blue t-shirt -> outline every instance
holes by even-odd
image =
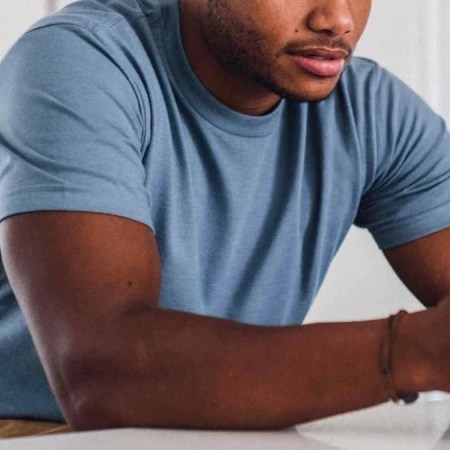
[[[296,102],[282,99],[270,113],[262,116],[246,116],[227,107],[210,94],[194,74],[185,55],[180,35],[178,1],[138,0],[83,0],[37,22],[22,36],[0,64],[0,220],[17,213],[47,210],[72,210],[113,214],[141,222],[153,230],[163,265],[160,307],[255,324],[278,326],[302,324],[330,264],[352,224],[369,229],[380,249],[398,245],[450,226],[450,137],[443,120],[400,80],[371,60],[354,57],[331,95],[321,102]],[[62,421],[63,417],[48,384],[23,317],[3,269],[0,264],[0,418],[29,417]]]

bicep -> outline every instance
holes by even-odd
[[[450,295],[450,227],[444,229],[408,243],[384,250],[384,254],[392,267],[402,281],[419,300],[423,304],[428,307],[434,306],[444,297]]]
[[[108,334],[110,338],[115,323],[122,313],[144,303],[156,308],[158,303],[161,275],[158,251],[151,229],[144,224],[117,216],[93,213],[58,211],[47,211],[13,215],[0,222],[0,247],[5,270],[13,291],[23,312],[45,370],[57,397],[64,397],[64,379],[67,375],[64,371],[68,358],[88,356],[97,342],[103,341]]]

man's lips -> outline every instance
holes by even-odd
[[[291,51],[290,53],[294,55],[309,56],[314,56],[332,59],[344,59],[349,56],[350,52],[340,49],[330,49],[322,47],[318,47],[314,48],[310,47],[311,48],[307,48],[301,49],[297,51]]]
[[[308,48],[290,53],[295,62],[299,64],[303,69],[315,75],[326,77],[333,77],[339,75],[344,68],[346,59],[350,54],[349,52],[342,50],[335,50],[324,48]]]

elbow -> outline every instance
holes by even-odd
[[[107,417],[105,405],[102,404],[102,399],[98,397],[100,389],[95,389],[99,385],[93,380],[91,384],[92,388],[85,384],[81,383],[71,383],[64,391],[64,393],[59,392],[56,396],[60,407],[64,417],[69,426],[75,431],[87,431],[112,428],[118,427]]]
[[[106,429],[110,429],[126,427],[127,425],[120,423],[116,420],[109,418],[101,404],[97,405],[94,409],[91,405],[86,404],[86,405],[70,406],[66,408],[66,412],[67,422],[74,431],[90,431]]]
[[[118,399],[114,391],[105,392],[114,380],[100,373],[101,366],[85,359],[71,358],[70,362],[66,360],[63,369],[53,380],[52,387],[65,420],[74,431],[87,431],[105,429],[119,428],[127,425],[120,422],[115,416],[117,412],[111,408],[114,399]]]
[[[134,342],[130,342],[130,335],[115,332],[78,337],[75,342],[68,343],[53,355],[53,375],[51,385],[67,423],[76,431],[83,431],[142,426],[151,427],[155,419],[149,412],[160,410],[155,406],[160,398],[152,389],[153,385],[163,384],[161,370],[148,370],[153,366],[152,361],[153,355],[146,355],[146,364],[142,363],[142,359]],[[52,369],[48,371],[52,376]]]
[[[77,388],[70,392],[69,398],[64,399],[60,402],[63,413],[69,426],[75,431],[88,431],[129,427],[133,426],[132,422],[128,424],[126,419],[119,415],[120,411],[116,411],[110,408],[111,402],[107,401],[107,396],[103,395],[97,384],[93,383],[92,388],[82,387]],[[110,392],[109,395],[114,397],[114,392]]]
[[[65,372],[64,387],[57,392],[57,399],[67,423],[75,431],[85,431],[132,427],[155,427],[159,419],[149,412],[159,411],[157,398],[148,385],[143,387],[142,380],[152,378],[152,373],[141,374],[138,369],[130,371],[129,364],[119,364],[110,357],[108,362],[85,358],[77,361],[73,360],[70,364],[66,365]]]

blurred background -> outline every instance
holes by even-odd
[[[418,93],[450,124],[450,50],[447,45],[450,40],[450,0],[374,0],[372,15],[365,33],[355,54],[374,59],[397,75]],[[424,309],[417,299],[413,296],[397,277],[367,231],[352,227],[347,237],[333,262],[322,287],[307,317],[305,322],[360,320],[383,317],[402,308],[412,311]],[[1,0],[0,5],[0,60],[24,31],[34,22],[43,16],[59,9],[70,2],[66,0]],[[442,393],[431,393],[420,397],[432,400],[447,397]]]

